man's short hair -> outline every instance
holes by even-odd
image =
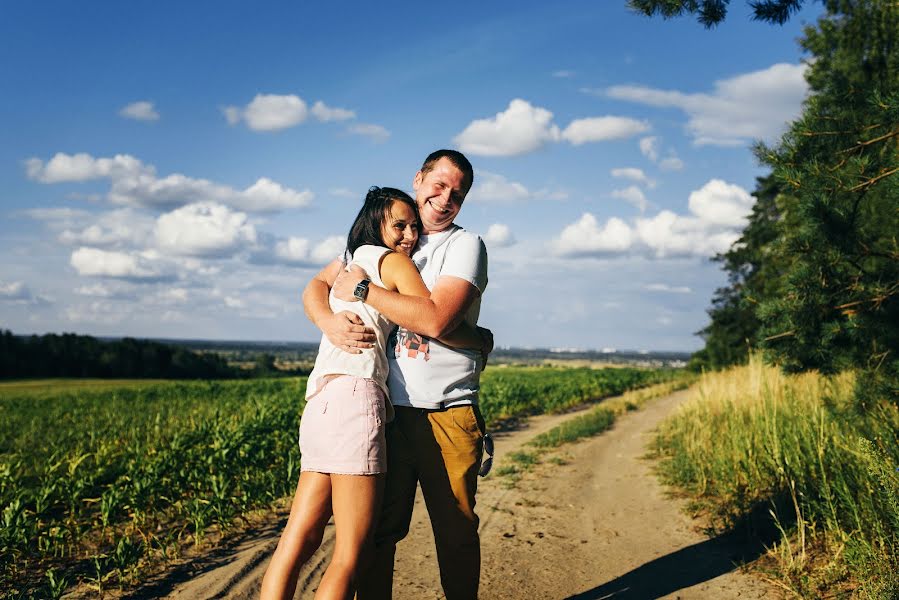
[[[446,158],[457,168],[463,173],[463,182],[467,183],[467,191],[472,187],[474,175],[473,168],[469,160],[460,151],[445,149],[440,149],[429,154],[425,160],[420,170],[423,176],[433,169],[436,163],[442,158]]]

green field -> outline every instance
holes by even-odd
[[[144,574],[178,555],[185,546],[200,544],[209,532],[224,533],[242,517],[293,493],[299,471],[300,458],[296,440],[305,387],[305,378],[176,382],[162,381],[25,381],[0,384],[0,557],[0,598],[57,597],[74,583],[88,584],[98,591],[136,584]],[[675,372],[620,368],[609,369],[500,367],[489,369],[483,376],[481,406],[489,427],[500,420],[565,409],[671,378]]]

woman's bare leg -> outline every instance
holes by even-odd
[[[331,516],[331,475],[307,471],[303,471],[300,477],[288,520],[277,547],[264,576],[261,589],[261,600],[289,600],[294,597],[299,571],[303,564],[311,557],[321,544],[325,528]]]
[[[369,560],[373,545],[373,532],[379,510],[384,484],[384,475],[339,475],[331,474],[332,504],[336,533],[336,542],[333,556],[314,597],[321,600],[340,600],[351,599],[355,592],[357,576]]]

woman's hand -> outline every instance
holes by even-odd
[[[494,339],[492,331],[486,328],[478,326],[477,331],[482,340],[482,345],[480,349],[484,365],[486,365],[488,361],[488,357],[494,348]]]

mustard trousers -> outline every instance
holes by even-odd
[[[447,600],[473,600],[477,598],[480,569],[479,519],[474,510],[478,475],[483,449],[484,422],[477,406],[460,406],[439,410],[428,410],[397,406],[395,420],[386,426],[388,465],[382,510],[375,534],[375,556],[371,567],[359,576],[357,600],[387,600],[391,598],[396,544],[408,534],[417,484],[420,484],[434,534],[442,586]]]

